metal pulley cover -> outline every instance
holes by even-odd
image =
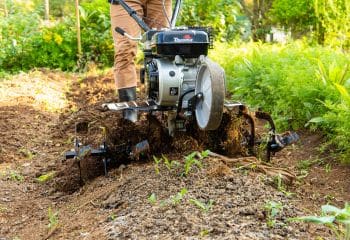
[[[221,122],[223,113],[225,93],[225,74],[223,69],[216,63],[212,61],[208,58],[202,55],[200,59],[201,64],[198,71],[196,85],[195,93],[198,97],[196,102],[195,113],[197,123],[200,129],[205,130],[216,130],[219,126]]]

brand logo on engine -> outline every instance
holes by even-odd
[[[183,38],[174,37],[174,42],[193,42],[193,39],[191,35],[184,35]]]

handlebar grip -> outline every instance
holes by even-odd
[[[124,36],[125,32],[122,28],[118,27],[117,28],[116,26],[115,31],[123,36]]]

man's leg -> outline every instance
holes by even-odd
[[[119,96],[119,101],[131,101],[136,99],[136,93],[137,77],[135,63],[134,63],[137,51],[137,42],[131,40],[115,32],[114,28],[119,27],[126,31],[129,35],[135,36],[139,35],[141,32],[140,28],[136,22],[129,15],[122,7],[121,5],[115,5],[111,4],[110,8],[111,20],[112,31],[114,42],[115,53],[114,70],[115,81]],[[140,16],[143,16],[143,9],[141,1],[135,0],[128,0],[127,3],[130,7],[137,11]]]
[[[172,1],[170,0],[164,0],[164,3],[166,15],[165,16],[163,5],[163,0],[149,0],[147,3],[145,16],[146,22],[151,28],[156,28],[158,29],[165,28],[169,27],[169,21],[171,21],[172,13]],[[166,16],[167,14],[168,18]]]

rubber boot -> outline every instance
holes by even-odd
[[[126,102],[135,101],[136,99],[136,87],[130,87],[132,88],[128,88],[118,89],[119,101],[120,102]],[[123,110],[123,115],[124,119],[126,119],[132,122],[136,122],[138,120],[137,111],[133,110]]]

